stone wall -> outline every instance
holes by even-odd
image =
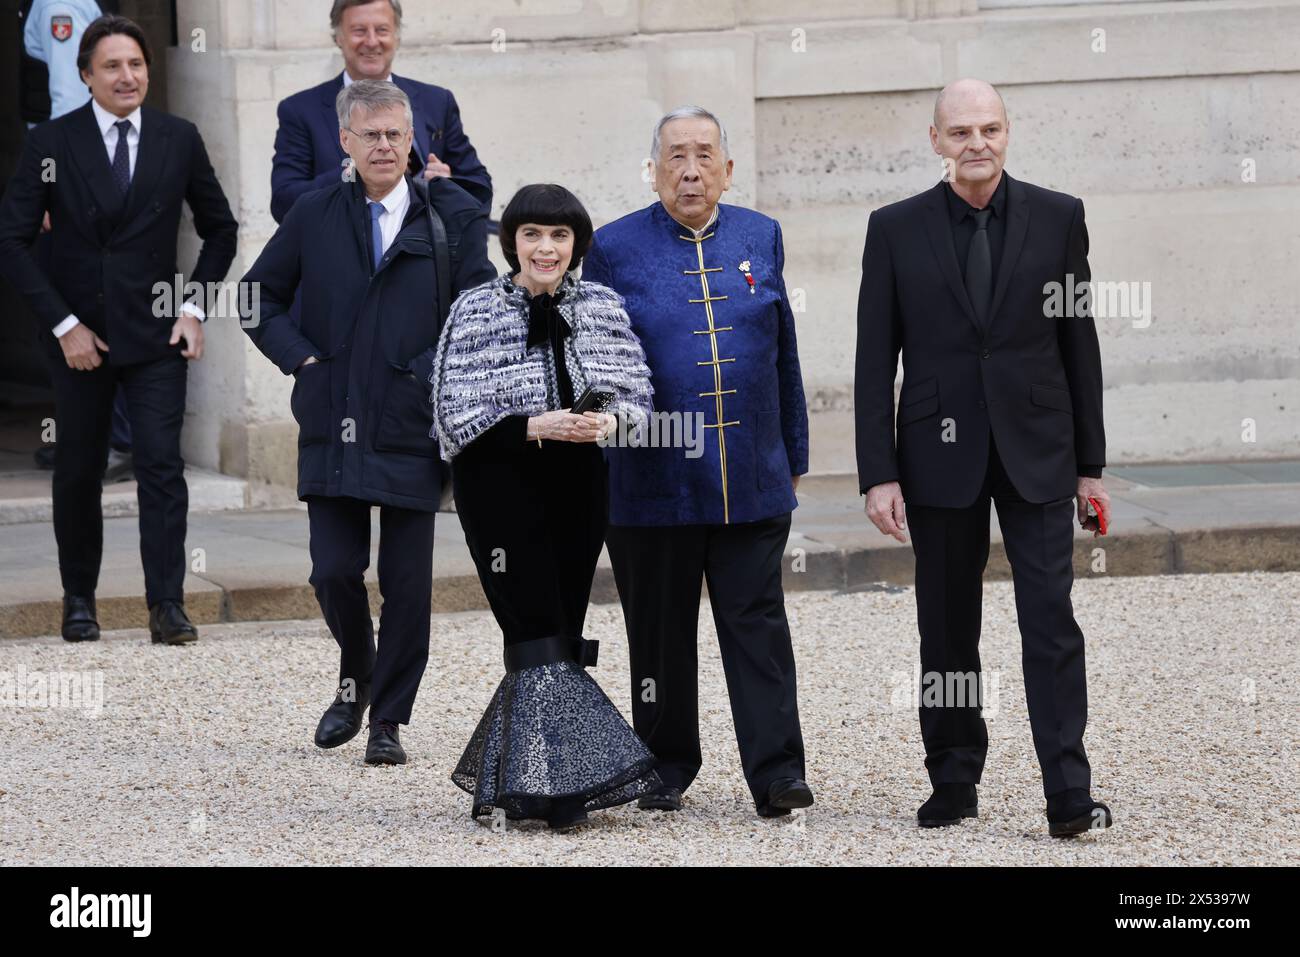
[[[867,216],[872,209],[925,188],[938,178],[926,132],[935,89],[953,78],[974,74],[1000,85],[1012,117],[1008,170],[1015,176],[1083,197],[1088,212],[1094,278],[1151,283],[1151,322],[1113,319],[1101,322],[1111,462],[1300,455],[1300,334],[1295,321],[1300,97],[1300,10],[1296,3],[1219,0],[1052,6],[981,7],[976,0],[822,0],[794,6],[774,0],[693,3],[659,0],[488,0],[472,3],[408,2],[396,72],[452,88],[461,105],[465,126],[496,183],[495,216],[516,188],[533,181],[562,181],[584,199],[598,224],[653,201],[643,173],[651,125],[664,110],[688,101],[707,105],[727,121],[737,174],[727,201],[754,206],[782,220],[787,246],[787,283],[804,297],[799,339],[813,417],[814,470],[853,469],[850,405],[856,292]],[[330,41],[325,0],[178,0],[180,46],[168,58],[169,108],[198,122],[243,228],[236,279],[271,234],[269,178],[277,101],[340,72],[342,59]],[[288,417],[289,384],[230,322],[209,330],[209,358],[193,371],[185,445],[190,462],[266,482],[293,483],[295,431]],[[1242,420],[1256,421],[1257,441],[1242,443]],[[190,49],[194,29],[204,30],[205,53]],[[1254,182],[1242,181],[1246,160],[1253,161]]]

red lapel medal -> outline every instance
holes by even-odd
[[[746,280],[751,294],[755,294],[755,281],[750,270],[751,266],[750,261],[747,260],[740,263],[738,267],[740,271],[744,274]]]

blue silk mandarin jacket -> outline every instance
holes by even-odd
[[[657,202],[598,229],[584,261],[583,278],[611,287],[623,297],[635,332],[644,347],[650,371],[661,440],[667,436],[662,413],[676,413],[692,422],[680,435],[698,435],[695,454],[689,448],[625,444],[607,449],[611,525],[743,524],[791,512],[797,505],[790,477],[808,471],[808,424],[793,318],[782,274],[784,255],[779,223],[763,214],[737,206],[719,205],[717,218],[698,240]]]

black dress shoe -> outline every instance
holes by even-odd
[[[100,639],[100,629],[96,619],[95,602],[93,595],[88,597],[65,595],[63,601],[62,636],[64,640],[72,642],[93,641]]]
[[[338,689],[333,703],[326,709],[318,723],[314,739],[316,745],[324,749],[337,747],[349,741],[357,735],[362,726],[364,713],[370,702],[370,684],[357,684],[353,700],[345,700],[343,687]]]
[[[815,802],[810,787],[801,779],[787,778],[774,781],[768,788],[766,801],[756,809],[759,817],[775,817],[788,815],[792,809],[805,808],[810,806]]]
[[[369,738],[364,762],[373,765],[404,765],[407,761],[407,756],[400,742],[398,723],[384,720],[375,720],[372,715]]]
[[[589,823],[589,817],[581,802],[558,804],[552,811],[547,821],[548,828],[554,831],[562,833],[571,831]]]
[[[658,790],[642,796],[638,800],[638,809],[645,810],[679,811],[682,805],[682,791],[674,787],[666,786]]]
[[[182,604],[172,600],[162,600],[150,610],[150,629],[152,642],[176,645],[194,642],[198,637],[197,630],[188,618]]]
[[[932,795],[919,809],[917,813],[919,827],[938,827],[958,824],[963,818],[978,818],[976,786],[972,784],[944,783],[934,786]]]
[[[1114,821],[1109,808],[1103,803],[1093,800],[1087,789],[1070,789],[1047,798],[1047,815],[1049,823],[1049,834],[1054,837],[1069,837],[1110,827]]]

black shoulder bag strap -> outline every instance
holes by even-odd
[[[436,274],[438,305],[435,328],[439,336],[449,313],[451,304],[451,269],[449,245],[445,225],[441,217],[433,207],[432,197],[430,195],[427,206]]]
[[[449,243],[444,222],[434,207],[431,191],[427,196],[426,209],[429,217],[430,235],[433,248],[438,302],[435,317],[435,329],[434,344],[438,342],[451,308],[451,269]],[[440,476],[440,498],[439,511],[449,511],[452,494],[451,472],[448,464],[439,457],[438,463]]]

